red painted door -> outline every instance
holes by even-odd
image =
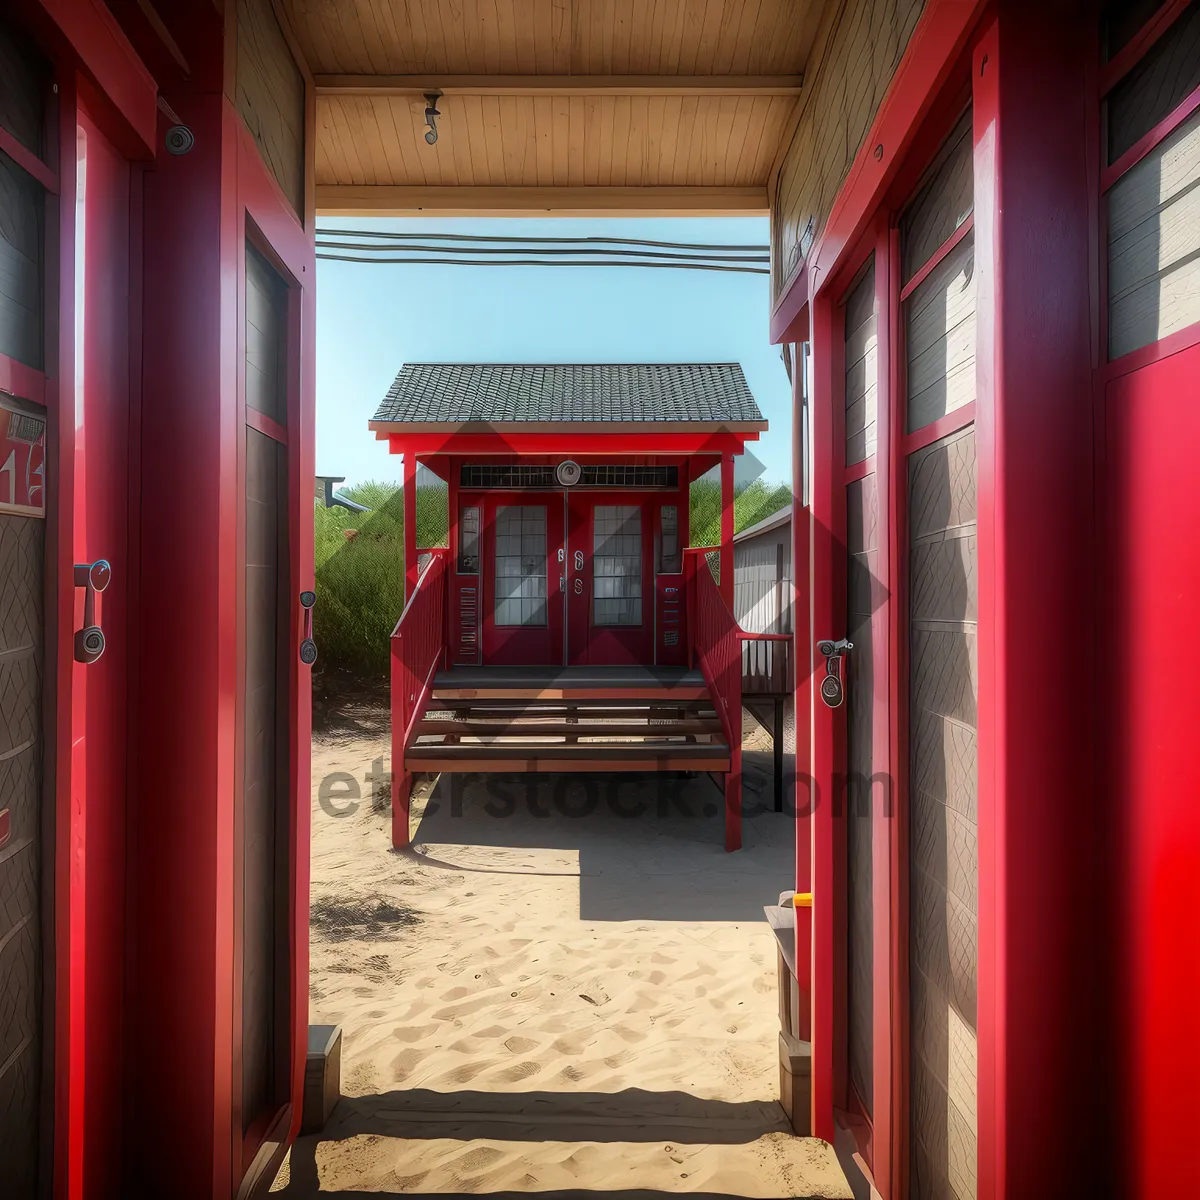
[[[486,665],[561,665],[564,660],[562,595],[565,590],[562,494],[548,493],[489,496],[484,500],[482,661]]]
[[[1196,619],[1200,582],[1200,493],[1193,482],[1200,437],[1200,345],[1192,347],[1109,383],[1106,398],[1107,553],[1110,614],[1106,637],[1111,673],[1107,694],[1116,866],[1112,880],[1113,912],[1120,915],[1119,956],[1112,978],[1122,986],[1121,1024],[1116,1041],[1123,1053],[1132,1159],[1125,1194],[1143,1196],[1185,1195],[1194,1188],[1192,1165],[1177,1140],[1199,1115],[1194,1083],[1200,1074],[1200,1044],[1194,1030],[1200,982],[1200,815],[1195,778],[1195,722],[1200,674],[1200,627]]]
[[[575,665],[646,664],[654,663],[654,595],[652,510],[641,497],[626,494],[577,492],[568,496],[567,582],[569,615],[568,628],[568,662]]]

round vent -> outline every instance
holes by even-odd
[[[578,463],[571,460],[565,460],[559,464],[556,470],[556,478],[559,484],[569,487],[578,483],[581,477],[581,469]]]

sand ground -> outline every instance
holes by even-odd
[[[342,1101],[322,1136],[299,1139],[274,1186],[282,1196],[488,1195],[659,1196],[675,1192],[724,1197],[851,1196],[828,1145],[791,1136],[777,1102],[775,949],[760,909],[790,883],[793,855],[791,818],[771,811],[770,756],[757,750],[748,782],[744,850],[724,853],[718,791],[708,779],[541,777],[444,778],[423,808],[412,853],[391,851],[388,814],[363,778],[388,755],[386,710],[347,704],[314,743],[313,790],[311,1021],[343,1026]]]

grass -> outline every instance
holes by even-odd
[[[372,480],[343,490],[340,494],[371,509],[363,513],[315,505],[316,590],[318,599],[314,615],[314,634],[319,648],[318,669],[344,672],[363,680],[382,680],[387,678],[390,635],[403,606],[404,587],[402,495],[395,485]],[[417,542],[422,548],[448,545],[448,491],[444,484],[434,481],[417,487]],[[702,478],[692,483],[690,499],[691,545],[700,546],[720,543],[720,485],[715,479]],[[768,485],[757,481],[736,490],[734,503],[735,531],[747,528],[791,502],[788,485]]]

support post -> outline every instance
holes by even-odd
[[[734,484],[733,457],[731,453],[724,452],[721,461],[721,533],[719,557],[720,571],[720,592],[729,610],[733,612],[734,594],[733,551],[734,521]]]
[[[784,711],[785,703],[783,697],[777,695],[773,700],[773,734],[774,798],[774,807],[776,812],[784,812]]]
[[[416,585],[418,571],[416,517],[416,455],[412,452],[405,452],[403,462],[403,533],[405,564],[405,603],[411,597]]]

